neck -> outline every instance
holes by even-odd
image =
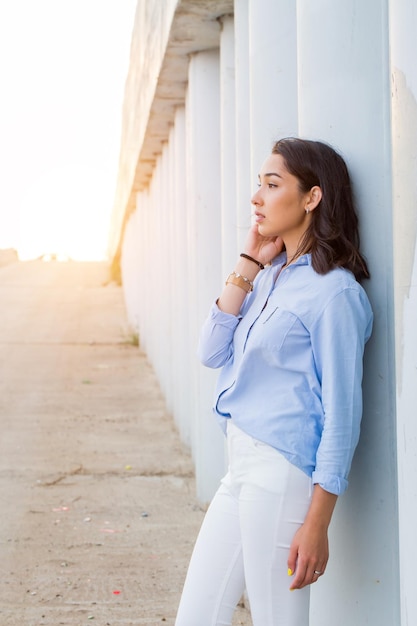
[[[288,249],[287,247],[286,250],[286,255],[287,257],[284,266],[288,266],[289,265],[303,254],[303,252],[293,248]]]
[[[286,250],[287,259],[284,266],[288,266],[289,265],[301,256],[309,252],[310,247],[300,240],[298,240],[294,243],[293,241],[287,243],[284,239],[285,250]]]

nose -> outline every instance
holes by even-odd
[[[262,204],[262,199],[260,191],[262,190],[258,189],[257,190],[253,195],[251,199],[251,204],[257,206]]]

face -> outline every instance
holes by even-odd
[[[271,154],[263,164],[259,177],[259,188],[253,196],[251,201],[255,208],[255,220],[258,225],[258,232],[265,237],[281,236],[287,247],[297,246],[309,223],[310,218],[306,211],[306,207],[308,203],[308,194],[300,192],[298,179],[287,171],[283,157],[277,154]]]

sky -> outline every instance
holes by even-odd
[[[124,85],[129,65],[130,43],[137,0],[0,0],[0,248],[16,248],[21,259],[35,258],[44,254],[58,253],[82,260],[102,259],[106,257],[109,226],[117,178]]]

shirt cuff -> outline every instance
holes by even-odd
[[[209,314],[209,318],[217,324],[230,328],[234,329],[238,324],[240,320],[240,317],[224,312],[220,310],[216,302],[214,302],[210,310]]]
[[[347,480],[336,475],[330,475],[320,471],[313,471],[312,478],[313,484],[318,484],[326,491],[338,496],[342,494],[346,491],[348,484]]]

